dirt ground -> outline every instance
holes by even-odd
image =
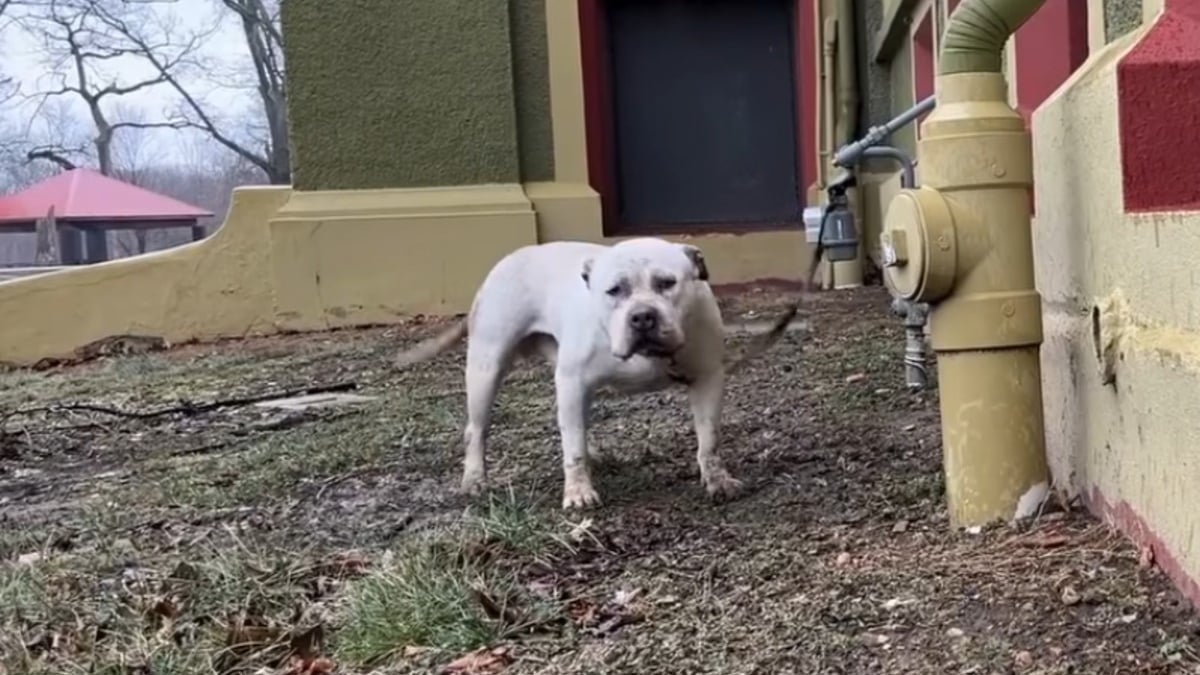
[[[977,534],[950,532],[943,506],[936,394],[903,390],[903,330],[880,289],[818,294],[807,307],[811,330],[794,332],[729,383],[722,448],[730,470],[748,483],[744,497],[724,504],[710,504],[699,484],[687,405],[681,390],[595,402],[595,438],[611,459],[596,476],[605,507],[584,514],[559,511],[560,468],[551,384],[545,365],[524,364],[510,376],[500,396],[492,442],[490,496],[468,499],[459,493],[462,350],[402,373],[388,367],[395,350],[435,329],[437,322],[416,320],[404,327],[242,340],[116,357],[40,372],[9,372],[0,382],[0,673],[439,673],[1043,673],[1200,673],[1200,620],[1140,552],[1069,503],[1025,527],[996,527]],[[254,400],[316,387],[374,398],[361,402],[295,412],[261,407]],[[786,298],[760,291],[724,301],[727,321],[767,318]]]

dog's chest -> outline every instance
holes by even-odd
[[[668,359],[650,358],[638,355],[625,361],[613,360],[601,384],[607,385],[619,390],[632,393],[658,390],[682,382],[681,375]]]

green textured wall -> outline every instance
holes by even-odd
[[[523,181],[548,181],[554,179],[554,163],[547,46],[545,0],[511,0],[510,22],[512,32],[513,74],[515,91],[521,177]]]
[[[1105,42],[1111,42],[1141,25],[1142,21],[1143,9],[1141,0],[1104,0],[1105,25]]]
[[[912,89],[912,60],[910,42],[907,38],[896,52],[890,64],[891,98],[891,110],[888,115],[889,119],[910,108],[915,104]],[[892,141],[893,145],[915,155],[916,151],[916,126],[914,122],[898,130],[893,134]]]
[[[882,124],[894,116],[892,112],[892,83],[888,65],[875,62],[873,57],[877,36],[884,20],[883,3],[879,0],[856,0],[857,42],[858,64],[862,106],[859,135],[871,126]]]
[[[282,18],[288,67],[290,126],[296,166],[293,178],[295,188],[305,190],[461,185],[520,181],[520,176],[508,1],[494,0],[286,0]]]

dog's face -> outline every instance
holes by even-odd
[[[666,357],[675,353],[685,343],[684,318],[699,290],[707,283],[708,273],[702,253],[696,246],[676,244],[657,239],[645,238],[620,242],[584,264],[582,276],[597,306],[602,308],[613,354],[624,361],[636,354],[653,357]]]

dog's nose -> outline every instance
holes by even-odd
[[[630,317],[630,323],[633,329],[640,333],[645,333],[654,330],[657,326],[658,320],[657,313],[651,309],[641,309],[632,313]]]

